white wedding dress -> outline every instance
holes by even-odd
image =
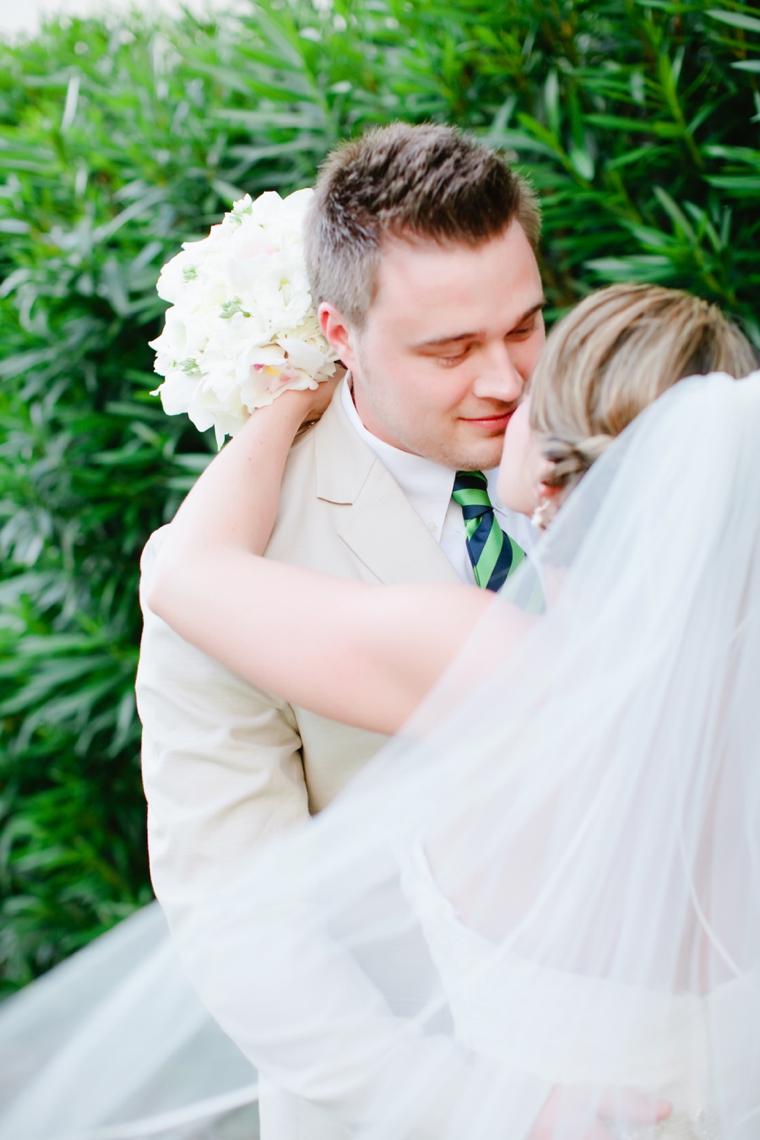
[[[708,999],[648,993],[604,980],[543,968],[512,953],[503,953],[460,921],[455,906],[438,890],[421,844],[414,846],[403,874],[404,889],[420,918],[425,937],[444,986],[458,1038],[469,1049],[536,1076],[551,1085],[602,1084],[617,1088],[654,1089],[674,1105],[672,1116],[655,1127],[629,1133],[645,1140],[720,1140],[719,1127],[711,1108],[703,1103],[702,1091],[709,1062],[709,1026],[723,1019],[749,1039],[757,1032],[756,1010],[743,1005],[743,989],[730,981]],[[587,1026],[585,1036],[567,1030],[581,1023]],[[702,1072],[695,1069],[694,1053],[701,1054]],[[622,1026],[633,1028],[621,1034]]]
[[[186,980],[158,906],[154,903],[20,995],[23,1002],[0,1009],[0,1139],[5,1140],[57,1140],[76,1136],[89,1140],[125,1140],[150,1135],[171,1139],[201,1136],[206,1140],[254,1140],[258,1135],[256,1074],[245,1058],[208,1015]],[[494,959],[494,946],[460,922],[454,906],[436,886],[421,844],[406,853],[402,878],[404,892],[415,910],[441,980],[458,1039],[468,1049],[539,1077],[550,1085],[601,1080],[615,1087],[657,1088],[675,1104],[673,1117],[652,1129],[629,1133],[641,1140],[721,1140],[715,1122],[692,1088],[694,1075],[682,1059],[693,1054],[693,1040],[701,1038],[706,1059],[707,1011],[694,998],[669,999],[666,1009],[657,994],[644,1003],[639,992],[542,968],[511,954]],[[730,982],[717,997],[732,1025],[745,1021],[744,1032],[751,1036],[758,1025],[751,1009],[733,1009]],[[651,1042],[658,1039],[664,1016],[671,1022],[664,1084],[662,1059],[652,1060]],[[566,1026],[577,1024],[579,1008],[590,1030],[587,1037],[567,1036]],[[616,1028],[636,1021],[636,1037],[622,1039]],[[54,1049],[47,1057],[39,1047],[45,1039]]]
[[[129,1140],[138,1136],[252,1138],[256,1064],[276,1084],[306,1098],[361,1140],[525,1140],[538,1111],[556,1085],[583,1098],[562,1100],[548,1140],[581,1140],[600,1115],[610,1140],[757,1140],[760,1135],[760,545],[760,373],[740,382],[717,377],[681,382],[635,422],[584,479],[542,542],[540,566],[550,605],[516,648],[503,639],[510,608],[491,610],[454,667],[410,725],[326,812],[261,849],[259,859],[178,923],[173,950],[156,910],[134,917],[0,1009],[0,1140]],[[671,1100],[673,1115],[656,1126],[632,1124],[621,1088]],[[227,1035],[216,1029],[184,980],[183,969]]]

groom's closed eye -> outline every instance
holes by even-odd
[[[483,342],[485,334],[478,332],[471,332],[457,337],[443,338],[413,346],[413,350],[417,355],[433,359],[444,367],[458,364],[467,358],[473,348],[479,347]]]
[[[439,364],[448,367],[456,365],[464,361],[473,349],[481,346],[486,339],[485,331],[478,330],[447,337],[436,338],[413,346],[413,350],[420,355],[435,358]],[[523,314],[504,338],[507,342],[526,340],[537,331],[542,322],[541,312],[547,302],[543,298]]]
[[[538,329],[543,323],[542,311],[546,304],[545,298],[524,314],[513,328],[506,336],[506,340],[525,339]]]
[[[462,346],[461,344],[449,351],[435,353],[438,360],[438,362],[445,366],[450,366],[455,365],[465,360],[477,342],[470,342]]]
[[[447,367],[454,366],[462,362],[469,356],[472,349],[480,347],[482,343],[480,340],[473,340],[466,343],[456,342],[456,346],[449,350],[442,351],[437,347],[433,353],[423,351],[423,355],[434,355],[440,365]],[[523,323],[505,335],[505,342],[512,343],[527,340],[536,332],[539,325],[540,311],[531,317],[529,321]]]
[[[540,312],[533,315],[529,321],[510,331],[507,335],[505,339],[510,340],[514,340],[525,339],[535,332],[539,324],[539,320]]]

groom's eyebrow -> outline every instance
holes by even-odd
[[[413,349],[436,348],[483,336],[483,329],[452,334],[424,341],[413,345]],[[519,328],[522,324],[544,308],[547,300],[543,298],[523,313],[513,324],[513,329]]]

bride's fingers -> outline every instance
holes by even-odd
[[[302,424],[314,422],[321,418],[331,401],[339,380],[334,377],[324,381],[320,381],[314,389],[307,389],[298,391],[290,390],[283,392],[274,403],[276,404],[279,400],[286,400],[291,403],[298,403],[302,410]]]
[[[586,1086],[555,1086],[536,1122],[528,1140],[553,1140],[565,1134],[585,1140],[611,1140],[615,1125],[636,1124],[654,1124],[670,1115],[673,1106],[668,1102],[627,1088],[599,1090]]]
[[[597,1114],[601,1118],[618,1121],[627,1121],[644,1124],[651,1124],[665,1119],[672,1112],[672,1106],[668,1101],[644,1095],[633,1089],[612,1089],[601,1094],[598,1104]]]
[[[559,1140],[564,1137],[572,1137],[576,1140],[612,1140],[609,1131],[600,1118],[602,1114],[596,1112],[597,1102],[593,1090],[584,1086],[555,1086],[548,1098],[530,1133],[529,1140]]]
[[[612,1134],[608,1128],[597,1119],[584,1134],[583,1140],[613,1140]],[[558,1133],[558,1138],[563,1134]]]
[[[311,390],[312,402],[312,409],[317,415],[321,416],[330,404],[334,392],[339,382],[339,378],[334,377],[325,381],[321,381],[318,385],[316,390]]]

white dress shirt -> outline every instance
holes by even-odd
[[[341,400],[351,425],[372,450],[397,482],[412,506],[426,524],[462,581],[476,585],[472,564],[466,546],[466,534],[461,506],[451,499],[456,471],[423,457],[397,448],[381,440],[366,429],[355,408],[348,375],[343,382]],[[484,472],[488,482],[488,493],[501,528],[530,555],[537,542],[538,535],[528,518],[504,506],[499,499],[497,488],[498,467]]]

